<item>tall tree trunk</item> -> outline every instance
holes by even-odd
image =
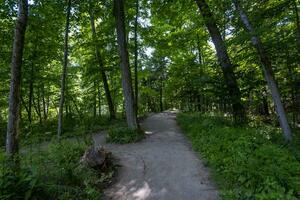
[[[241,97],[240,90],[238,86],[234,72],[234,68],[229,57],[225,44],[221,36],[220,30],[217,26],[216,22],[208,5],[205,0],[195,0],[203,17],[206,26],[208,30],[213,42],[216,49],[218,59],[221,65],[221,67],[229,95],[231,99],[233,114],[236,121],[243,121],[245,118],[245,111],[243,105],[241,101]]]
[[[94,88],[93,93],[94,93],[93,96],[93,117],[96,118],[97,112],[97,88],[95,80],[93,84],[94,84],[93,90]]]
[[[33,89],[34,81],[34,67],[32,62],[31,65],[30,79],[29,88],[29,95],[28,110],[28,119],[31,126],[32,120],[32,109],[33,95],[33,91],[34,87]]]
[[[47,114],[48,116],[47,109],[47,108],[45,96],[45,86],[43,82],[42,87],[42,103],[43,107],[42,105],[43,109],[43,120],[46,121],[47,119]]]
[[[11,77],[9,99],[8,124],[7,125],[6,150],[6,153],[10,156],[14,156],[18,151],[18,134],[19,130],[20,110],[21,88],[21,72],[23,52],[24,47],[25,35],[27,25],[28,13],[28,0],[20,0],[19,3],[18,19],[17,20],[14,34],[14,38],[12,54],[11,69]]]
[[[70,100],[73,104],[75,108],[76,112],[77,112],[80,119],[83,119],[83,115],[78,106],[76,102],[76,99],[75,99],[71,97],[70,96]]]
[[[21,103],[21,105],[23,105],[28,115],[29,115],[29,110],[27,105],[26,107],[26,103],[22,96],[22,93],[20,97]],[[20,107],[20,109],[21,109],[21,108]]]
[[[115,111],[112,99],[111,94],[108,83],[106,74],[105,72],[103,60],[97,45],[96,40],[96,32],[94,20],[94,16],[93,11],[90,11],[90,21],[91,25],[92,33],[93,40],[95,47],[96,58],[98,62],[102,78],[104,89],[104,90],[108,105],[110,114],[110,119],[114,119],[116,118]]]
[[[135,94],[135,102],[134,100],[135,106],[135,111],[137,116],[138,114],[138,37],[137,31],[138,33],[138,25],[139,7],[139,0],[136,0],[136,13],[135,20],[134,33],[134,37],[135,51],[134,70],[135,80],[134,78]]]
[[[46,106],[47,110],[46,108],[47,120],[48,118],[49,113],[50,101],[50,95],[47,95]],[[48,90],[49,92],[50,88],[48,85]]]
[[[127,123],[129,128],[133,129],[137,129],[137,120],[135,111],[134,106],[134,98],[132,86],[131,73],[129,63],[129,58],[128,54],[126,38],[125,23],[124,4],[124,0],[114,0],[116,22],[117,38],[119,48],[119,52],[121,61],[121,66],[120,64],[121,69],[122,81],[123,93],[125,101],[125,108]]]
[[[200,39],[199,34],[195,35],[197,36],[197,39],[196,44],[197,42],[196,46],[197,44],[198,55],[199,65],[202,65],[203,63],[202,53],[200,43]]]
[[[163,105],[163,81],[161,77],[160,80],[160,85],[159,92],[160,106],[160,112],[163,112],[163,108],[164,110]]]
[[[39,121],[41,125],[42,123],[42,116],[41,109],[40,94],[40,88],[36,88],[38,89],[37,94],[37,101],[36,103],[34,102],[33,101],[35,109],[37,114],[38,114],[39,118]]]
[[[98,116],[101,116],[101,95],[100,84],[98,81],[97,87],[98,93],[97,97],[98,95]]]
[[[271,61],[258,35],[256,35],[256,32],[252,26],[249,20],[247,15],[243,9],[238,2],[238,0],[233,0],[233,2],[240,16],[240,18],[246,29],[249,32],[251,36],[251,41],[253,45],[256,49],[260,58],[265,77],[275,105],[275,109],[279,118],[280,125],[283,131],[284,136],[286,140],[291,141],[292,139],[292,134],[290,128],[283,105],[281,101],[280,93],[279,92],[275,79],[273,72],[272,67]]]
[[[58,116],[58,129],[57,131],[58,137],[59,139],[62,133],[62,129],[63,113],[64,102],[65,94],[66,79],[67,75],[68,56],[68,46],[69,30],[70,18],[71,4],[71,0],[68,0],[67,12],[66,19],[65,35],[64,40],[64,56],[62,73],[61,78],[61,85],[60,98]]]

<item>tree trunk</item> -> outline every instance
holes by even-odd
[[[221,67],[225,81],[226,86],[227,84],[228,95],[230,96],[232,105],[233,113],[234,117],[236,121],[244,121],[245,117],[245,111],[241,101],[241,97],[240,90],[238,86],[234,72],[234,68],[228,55],[226,47],[221,35],[220,31],[215,21],[208,5],[205,0],[195,0],[203,17],[206,26],[208,30],[213,42],[216,49],[218,59],[221,65]]]
[[[18,19],[17,20],[14,34],[14,38],[12,54],[11,69],[11,77],[9,99],[8,124],[7,125],[6,150],[6,153],[10,156],[14,156],[18,151],[18,134],[19,130],[20,110],[21,88],[21,72],[23,52],[24,47],[25,35],[27,25],[28,13],[28,0],[20,0],[19,3]]]
[[[264,94],[263,96],[263,115],[268,116],[270,115],[269,111],[268,100],[266,96]]]
[[[164,110],[163,105],[163,81],[161,77],[160,80],[160,85],[159,92],[160,106],[160,112],[163,112],[163,108]]]
[[[134,100],[135,106],[135,111],[137,116],[138,114],[138,37],[137,39],[138,35],[137,33],[138,25],[139,7],[139,0],[136,0],[136,12],[135,21],[134,32],[134,36],[135,52],[134,68],[135,82],[134,87],[135,85],[135,102]]]
[[[38,88],[37,95],[37,101],[36,103],[33,98],[33,101],[33,105],[35,109],[38,116],[39,116],[39,121],[41,125],[42,121],[42,116],[41,112],[40,97],[40,88]]]
[[[202,56],[203,58],[200,44],[200,38],[198,34],[196,35],[197,37],[197,42],[196,40],[197,45],[196,43],[197,46],[198,54],[199,65],[205,64],[203,63],[203,59]]]
[[[67,12],[66,19],[65,35],[64,40],[64,57],[62,74],[61,79],[61,83],[60,100],[59,104],[58,121],[58,130],[57,134],[59,139],[62,133],[62,129],[63,113],[64,102],[65,92],[66,79],[67,75],[68,56],[68,44],[69,28],[70,18],[71,4],[71,0],[68,0]]]
[[[97,114],[97,88],[95,80],[93,84],[94,84],[93,90],[94,88],[93,93],[94,93],[93,96],[93,117],[96,118]]]
[[[92,33],[93,40],[95,47],[96,58],[98,62],[102,78],[105,94],[107,101],[109,109],[110,115],[110,119],[114,119],[116,118],[115,111],[112,99],[111,94],[108,83],[106,73],[105,73],[103,60],[99,50],[97,46],[96,39],[96,32],[94,20],[94,16],[92,11],[90,11],[90,21],[91,25]]]
[[[45,86],[43,82],[42,87],[42,103],[43,107],[42,105],[43,109],[43,120],[46,121],[48,116],[47,109],[46,101],[45,96]]]
[[[99,81],[97,86],[98,92],[98,96],[97,94],[98,98],[98,116],[101,116],[101,94],[100,85]]]
[[[79,117],[81,118],[79,119],[83,119],[83,115],[78,106],[76,102],[76,100],[71,97],[70,99],[74,106],[76,111],[77,112]]]
[[[120,64],[121,69],[122,81],[123,93],[125,101],[125,108],[127,123],[129,128],[133,129],[137,129],[137,120],[135,111],[134,106],[134,98],[132,86],[131,73],[129,64],[129,60],[127,46],[126,38],[125,23],[124,4],[124,0],[114,0],[116,22],[117,38],[119,48],[119,52],[121,61],[121,66]]]
[[[29,95],[28,110],[28,119],[31,127],[32,119],[32,107],[33,95],[33,91],[34,87],[33,89],[34,79],[34,67],[32,62],[31,65],[30,79],[29,88]]]
[[[240,18],[246,29],[251,35],[251,41],[253,45],[256,49],[260,58],[261,61],[264,74],[266,80],[274,102],[275,108],[276,111],[279,118],[280,125],[283,131],[284,136],[286,140],[291,141],[292,139],[292,134],[290,128],[283,105],[281,101],[280,93],[279,92],[275,79],[273,72],[272,67],[271,61],[259,37],[256,33],[249,20],[247,15],[238,2],[238,0],[233,0],[233,2],[240,16]]]

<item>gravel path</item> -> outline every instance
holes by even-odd
[[[213,200],[218,199],[218,193],[215,186],[210,182],[208,169],[206,169],[196,153],[192,151],[190,144],[180,130],[175,121],[176,116],[176,112],[165,112],[163,113],[155,114],[147,118],[141,125],[148,136],[143,141],[133,144],[120,145],[110,144],[104,144],[104,135],[95,135],[94,140],[95,144],[105,146],[118,159],[121,166],[116,183],[104,192],[108,199],[117,200]]]

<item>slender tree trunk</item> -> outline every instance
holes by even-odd
[[[263,96],[263,115],[268,116],[270,115],[269,111],[268,100],[266,96],[264,94]]]
[[[21,94],[20,100],[21,98],[21,104],[25,106],[24,107],[28,115],[29,115],[29,110],[27,106],[26,107],[26,103],[23,98]],[[20,109],[21,109],[21,108],[20,107]]]
[[[37,97],[37,103],[35,105],[36,110],[39,117],[39,121],[41,125],[42,123],[42,115],[41,108],[40,93],[40,88],[38,88]]]
[[[122,81],[123,93],[125,101],[125,107],[127,123],[129,128],[133,129],[137,129],[137,120],[134,105],[134,98],[132,86],[131,73],[129,63],[129,59],[126,38],[125,22],[124,5],[124,1],[122,0],[114,0],[116,22],[117,38],[119,48],[119,52],[121,61],[121,66],[120,64],[121,69]]]
[[[17,20],[14,34],[14,38],[12,54],[11,69],[11,77],[9,99],[8,124],[7,125],[6,150],[7,154],[12,157],[18,152],[18,136],[19,130],[20,110],[21,88],[21,72],[23,52],[24,47],[25,35],[27,25],[28,13],[28,0],[20,0],[19,3],[18,19]]]
[[[71,97],[70,99],[74,106],[76,111],[77,112],[79,117],[82,119],[83,119],[83,115],[78,106],[76,102],[76,100]]]
[[[101,116],[101,95],[100,84],[99,81],[97,86],[98,92],[98,115]]]
[[[93,97],[93,115],[95,119],[97,115],[97,88],[95,80],[93,84],[94,84],[94,89],[93,94],[94,92]]]
[[[159,94],[160,104],[160,112],[163,112],[163,81],[161,77],[160,82]]]
[[[290,128],[283,105],[281,101],[280,93],[279,92],[275,79],[273,72],[272,67],[271,61],[259,37],[256,33],[249,20],[247,15],[238,2],[238,0],[233,0],[233,2],[240,16],[240,18],[246,29],[251,35],[251,41],[253,45],[256,49],[260,58],[262,64],[263,72],[264,70],[264,75],[271,93],[273,101],[274,101],[275,109],[279,118],[280,125],[283,131],[284,136],[286,140],[291,141],[292,139],[292,134]]]
[[[135,106],[135,111],[137,116],[138,114],[138,37],[137,31],[138,33],[138,25],[139,7],[139,0],[136,0],[136,13],[135,20],[134,33],[134,37],[135,51],[134,70],[135,80],[134,78],[135,84],[134,83],[135,89],[135,102],[134,100]]]
[[[43,109],[43,120],[46,121],[47,119],[47,108],[45,96],[45,86],[43,82],[42,87],[42,103],[43,107],[42,105]]]
[[[70,18],[71,4],[71,0],[68,0],[67,12],[66,19],[65,35],[64,40],[64,57],[62,73],[61,80],[61,85],[60,98],[58,116],[58,130],[57,134],[59,139],[62,133],[62,129],[63,113],[64,102],[65,94],[66,79],[67,75],[68,56],[68,46],[69,30]]]
[[[51,96],[47,95],[46,105],[46,109],[47,119],[48,119],[49,112],[50,102],[50,97]],[[48,86],[48,91],[50,89]]]
[[[34,67],[32,62],[31,64],[30,80],[29,87],[29,95],[28,110],[28,119],[31,126],[32,120],[32,107],[33,95],[34,75]]]
[[[115,111],[112,99],[111,94],[108,83],[106,73],[104,69],[104,65],[103,60],[97,45],[96,40],[96,32],[94,20],[94,15],[92,11],[90,11],[90,20],[92,32],[93,40],[95,48],[96,58],[98,62],[102,78],[104,89],[104,90],[108,105],[110,114],[110,119],[114,119],[116,118]]]
[[[200,43],[200,39],[198,33],[197,35],[197,46],[198,54],[199,64],[202,65],[203,63],[202,53]]]
[[[236,121],[244,121],[245,117],[245,111],[241,99],[240,89],[239,89],[234,72],[234,68],[228,55],[226,47],[221,35],[220,31],[215,21],[208,5],[205,0],[195,0],[203,17],[206,26],[208,30],[216,49],[218,59],[221,65],[221,67],[229,95],[231,99],[233,114]]]

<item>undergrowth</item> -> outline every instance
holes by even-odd
[[[120,125],[118,126],[113,126],[108,129],[107,137],[106,138],[106,142],[111,143],[116,143],[120,144],[133,143],[138,141],[144,138],[144,133],[141,129],[133,130],[125,126],[120,126]]]
[[[211,167],[213,176],[221,191],[221,197],[226,200],[239,199],[248,200],[252,199],[267,200],[276,200],[280,199],[291,200],[295,200],[300,198],[300,163],[296,156],[300,154],[296,144],[285,144],[283,139],[279,130],[268,126],[251,127],[249,126],[235,126],[229,121],[220,117],[207,116],[198,114],[180,114],[178,117],[178,122],[192,143],[193,148],[201,154],[207,165]]]
[[[80,118],[71,116],[64,118],[63,123],[63,131],[62,138],[70,138],[89,135],[102,130],[108,129],[110,126],[124,123],[124,119],[118,116],[118,119],[110,120],[108,116],[99,116],[95,117],[91,116],[87,116]],[[34,122],[30,125],[28,121],[22,121],[20,125],[20,130],[19,141],[21,142],[21,146],[35,145],[36,144],[49,141],[57,137],[57,118],[52,118],[42,122]],[[6,128],[7,124],[5,123],[0,123],[0,131],[4,133],[6,132]],[[0,147],[4,146],[5,140],[5,133],[0,138]]]
[[[9,163],[3,152],[0,155],[0,162],[1,166],[0,171],[0,199],[14,200],[17,199],[87,199],[91,200],[96,199],[102,199],[102,189],[109,184],[115,172],[115,166],[113,165],[102,171],[98,171],[84,166],[79,163],[80,158],[88,147],[87,143],[66,140],[59,143],[52,143],[46,151],[34,151],[21,154],[22,157],[19,169],[15,169],[9,166]]]

